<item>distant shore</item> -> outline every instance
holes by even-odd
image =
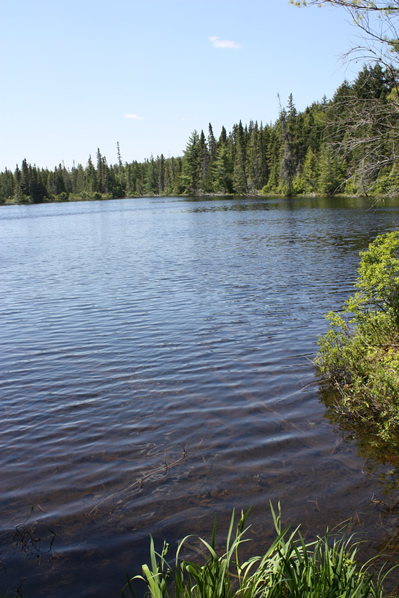
[[[70,194],[61,194],[52,198],[44,198],[39,202],[34,202],[29,198],[0,201],[0,206],[15,205],[28,205],[54,203],[83,202],[92,201],[99,201],[123,199],[127,199],[173,197],[203,199],[201,198],[245,198],[256,197],[261,198],[284,197],[292,199],[316,199],[325,198],[350,199],[359,198],[368,199],[372,201],[379,201],[388,199],[386,196],[370,196],[351,194],[337,194],[329,196],[314,192],[287,196],[282,195],[275,192],[254,192],[239,195],[237,194],[217,192],[213,193],[181,194],[134,194],[120,197],[116,197],[106,194],[95,193],[91,195],[87,194],[78,195]],[[392,200],[396,197],[388,197]]]

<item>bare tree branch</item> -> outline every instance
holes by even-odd
[[[384,97],[362,97],[350,87],[351,93],[340,99],[332,102],[330,113],[327,137],[336,154],[351,164],[350,178],[356,183],[354,187],[362,189],[365,194],[372,193],[378,181],[381,188],[381,177],[389,177],[389,195],[399,195],[399,126],[399,0],[291,0],[291,4],[298,6],[326,6],[343,8],[349,13],[354,24],[361,34],[361,42],[346,53],[345,58],[357,61],[361,60],[368,65],[376,65],[368,70],[372,78],[373,68],[384,67],[385,73],[389,73],[389,87],[392,91]]]

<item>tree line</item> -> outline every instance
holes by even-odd
[[[224,126],[217,138],[210,123],[206,133],[194,131],[189,137],[183,156],[167,158],[162,155],[148,158],[143,162],[123,162],[119,145],[117,143],[117,163],[110,164],[98,148],[95,162],[90,155],[86,165],[78,164],[68,168],[60,164],[52,170],[37,167],[24,161],[13,172],[7,169],[0,173],[0,202],[5,203],[37,203],[45,201],[64,201],[69,198],[82,199],[119,198],[129,196],[155,195],[250,194],[268,193],[285,195],[308,194],[334,195],[339,192],[349,194],[397,194],[399,190],[399,164],[396,153],[399,110],[399,97],[394,68],[377,65],[365,65],[353,83],[344,82],[335,93],[332,99],[314,103],[302,112],[297,111],[291,94],[285,107],[280,107],[279,117],[274,124],[264,124],[252,121],[244,126],[240,120],[228,134]]]

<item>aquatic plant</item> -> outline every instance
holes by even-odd
[[[166,559],[169,547],[165,542],[161,553],[156,553],[152,536],[150,543],[150,565],[142,565],[142,574],[128,580],[121,594],[126,598],[125,591],[135,597],[133,582],[140,580],[145,582],[147,589],[146,596],[154,598],[252,598],[306,598],[334,598],[340,596],[348,598],[383,597],[382,584],[388,572],[383,574],[382,569],[374,578],[370,572],[370,561],[359,568],[356,559],[359,544],[354,541],[353,536],[346,539],[342,533],[326,534],[307,544],[297,528],[290,532],[290,525],[282,530],[280,504],[277,513],[271,508],[276,534],[276,538],[263,556],[253,557],[241,563],[239,558],[240,546],[248,540],[244,537],[248,528],[245,524],[248,513],[242,513],[236,528],[235,537],[232,541],[234,522],[234,510],[231,519],[224,552],[218,556],[215,545],[216,525],[215,521],[211,542],[198,538],[206,552],[199,551],[200,563],[179,558],[190,536],[186,537],[179,543],[173,567]]]

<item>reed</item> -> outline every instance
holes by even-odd
[[[179,557],[190,536],[186,536],[179,544],[173,566],[166,559],[169,546],[165,543],[161,553],[156,553],[152,536],[150,542],[150,565],[142,565],[142,574],[128,580],[122,591],[122,597],[126,598],[126,591],[136,598],[133,583],[138,579],[146,584],[146,596],[153,598],[288,598],[341,598],[380,598],[384,596],[383,583],[388,572],[381,570],[373,575],[370,571],[371,560],[359,567],[356,559],[359,545],[352,536],[346,539],[342,532],[327,533],[307,544],[297,528],[290,532],[290,526],[282,529],[280,504],[276,513],[271,504],[271,510],[277,537],[263,556],[252,557],[240,564],[239,549],[242,543],[248,541],[244,536],[249,527],[245,527],[248,513],[241,513],[233,540],[233,533],[235,513],[232,514],[224,552],[219,556],[215,549],[216,521],[210,543],[199,537],[205,552],[198,551],[202,562],[194,562]]]

